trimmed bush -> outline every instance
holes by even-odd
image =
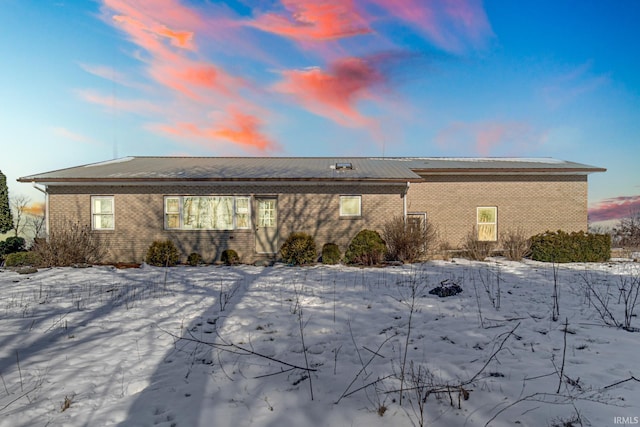
[[[408,222],[401,216],[392,219],[384,224],[382,235],[386,243],[388,251],[387,256],[389,260],[411,263],[425,257],[428,250],[434,246],[436,235],[435,230],[431,223],[414,223]]]
[[[180,256],[175,244],[169,240],[164,241],[154,241],[150,246],[147,252],[146,258],[145,260],[147,264],[155,266],[174,266],[179,262]]]
[[[604,262],[610,260],[611,248],[611,236],[607,234],[589,234],[581,231],[569,233],[560,230],[556,232],[548,232],[536,235],[531,238],[531,258],[538,261],[562,263],[571,262]]]
[[[190,266],[197,266],[201,264],[203,264],[203,259],[201,255],[195,252],[194,252],[188,255],[187,262]]]
[[[351,241],[345,254],[345,262],[349,264],[378,265],[384,260],[387,251],[385,242],[377,231],[365,229],[359,232]]]
[[[333,265],[339,263],[341,258],[341,253],[339,247],[334,243],[325,243],[322,248],[322,264],[328,264]]]
[[[8,267],[37,266],[41,265],[41,259],[38,254],[34,252],[29,252],[24,251],[20,252],[15,252],[7,255],[5,259],[5,266]]]
[[[239,263],[240,259],[236,251],[232,249],[227,249],[222,252],[221,257],[221,262],[222,262],[226,265],[235,265]]]
[[[283,261],[288,264],[297,265],[311,264],[317,261],[316,243],[313,237],[305,233],[299,232],[293,232],[289,236],[280,248],[280,255]]]

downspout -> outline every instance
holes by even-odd
[[[407,194],[410,186],[410,182],[408,181],[404,192],[402,198],[403,196],[403,217],[405,224],[407,220]]]
[[[41,192],[45,195],[45,210],[44,214],[45,216],[45,234],[48,240],[49,232],[49,194],[46,190],[46,187],[43,189],[37,186],[36,182],[34,180],[32,183],[33,188]]]

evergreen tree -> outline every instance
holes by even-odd
[[[0,233],[4,233],[12,229],[13,229],[13,219],[11,210],[9,202],[8,189],[6,183],[6,177],[0,170]]]

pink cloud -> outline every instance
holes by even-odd
[[[159,131],[171,135],[182,137],[193,138],[213,142],[221,140],[226,140],[255,152],[279,151],[281,147],[265,135],[261,129],[263,125],[262,121],[254,115],[241,112],[232,108],[227,112],[227,116],[211,127],[204,127],[192,122],[180,122],[173,126],[165,125],[160,125],[155,128]]]
[[[162,118],[158,121],[165,123],[148,126],[152,129],[178,138],[187,138],[208,141],[226,141],[245,149],[258,152],[277,149],[277,145],[262,133],[262,121],[254,115],[232,110],[230,105],[242,105],[243,111],[255,111],[260,109],[249,101],[244,91],[252,88],[249,82],[228,72],[221,66],[206,59],[196,43],[198,34],[205,34],[210,38],[218,33],[212,29],[219,20],[209,18],[175,0],[103,0],[104,6],[102,10],[105,21],[120,29],[134,45],[141,49],[134,54],[142,61],[146,73],[155,85],[155,92],[164,97],[163,102],[154,104],[143,100],[121,100],[88,91],[78,91],[79,95],[88,102],[111,107],[117,111],[123,110],[144,114],[153,114]],[[220,111],[227,111],[225,120],[218,121],[213,127],[201,124]],[[102,74],[107,70],[93,68],[87,71]]]
[[[157,82],[177,93],[201,101],[208,97],[198,95],[202,89],[210,89],[228,96],[234,96],[243,84],[241,79],[231,76],[220,67],[208,61],[197,58],[198,52],[193,41],[195,31],[171,29],[166,23],[178,25],[191,25],[196,28],[204,27],[203,19],[197,14],[173,1],[162,0],[157,11],[155,2],[144,1],[135,8],[128,3],[121,0],[108,0],[105,4],[112,8],[120,7],[114,10],[113,20],[130,38],[132,42],[145,50],[150,56],[146,61],[148,74]]]
[[[331,119],[343,125],[350,126],[362,126],[368,124],[369,120],[362,116],[357,109],[357,103],[362,100],[373,97],[373,91],[374,87],[384,84],[386,79],[382,73],[378,71],[372,63],[359,58],[346,58],[331,63],[327,71],[316,68],[301,70],[290,70],[283,72],[284,80],[275,85],[274,90],[290,95],[307,109],[317,114]]]
[[[353,0],[282,0],[282,4],[287,9],[287,14],[266,13],[248,24],[264,31],[273,33],[300,41],[309,40],[328,40],[367,34],[372,32],[363,16],[357,9]]]
[[[588,209],[589,220],[594,222],[620,219],[625,218],[636,212],[640,212],[640,195],[636,195],[634,196],[622,196],[606,199],[601,201],[593,207]]]
[[[197,12],[184,6],[178,0],[103,0],[104,5],[109,9],[116,12],[115,20],[126,20],[137,25],[146,32],[157,37],[168,39],[173,46],[188,49],[194,49],[193,40],[194,32],[186,29],[201,28],[205,25],[203,20]]]
[[[545,136],[535,131],[529,124],[522,122],[488,122],[454,122],[439,132],[435,137],[435,141],[439,146],[450,149],[455,148],[473,152],[482,156],[489,156],[495,149],[507,147],[510,152],[525,150],[539,144],[544,141]]]

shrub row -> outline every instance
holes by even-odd
[[[361,230],[354,238],[351,242],[344,256],[344,262],[348,264],[356,264],[373,265],[380,264],[384,259],[387,252],[385,243],[380,236],[378,232],[371,230]],[[314,238],[306,233],[298,232],[293,232],[286,240],[281,247],[279,252],[283,262],[293,265],[302,265],[315,263],[318,257]],[[341,260],[341,255],[339,247],[333,243],[325,243],[322,248],[321,259],[324,264],[338,264]]]
[[[145,261],[148,265],[169,267],[177,265],[180,260],[180,254],[177,248],[173,242],[169,240],[163,241],[154,241],[147,250]],[[222,252],[221,257],[221,262],[228,265],[239,264],[239,257],[236,251],[232,249],[227,249]],[[204,258],[199,254],[193,251],[187,258],[187,265],[196,266],[204,263]]]
[[[414,262],[424,257],[428,251],[433,247],[436,239],[436,231],[430,223],[415,224],[407,223],[403,217],[396,217],[384,224],[382,237],[377,231],[365,229],[360,231],[351,241],[342,258],[339,247],[334,243],[326,243],[322,248],[321,260],[325,264],[336,264],[342,261],[348,264],[373,265],[381,264],[384,260],[407,262]],[[280,249],[280,255],[283,261],[290,264],[299,265],[313,263],[317,261],[316,245],[312,236],[304,233],[295,232],[289,236]]]
[[[548,232],[536,235],[531,238],[531,258],[538,261],[564,263],[569,262],[604,262],[610,260],[611,248],[611,236],[607,234],[590,234],[582,232],[577,232],[567,233],[560,230],[556,232]]]

